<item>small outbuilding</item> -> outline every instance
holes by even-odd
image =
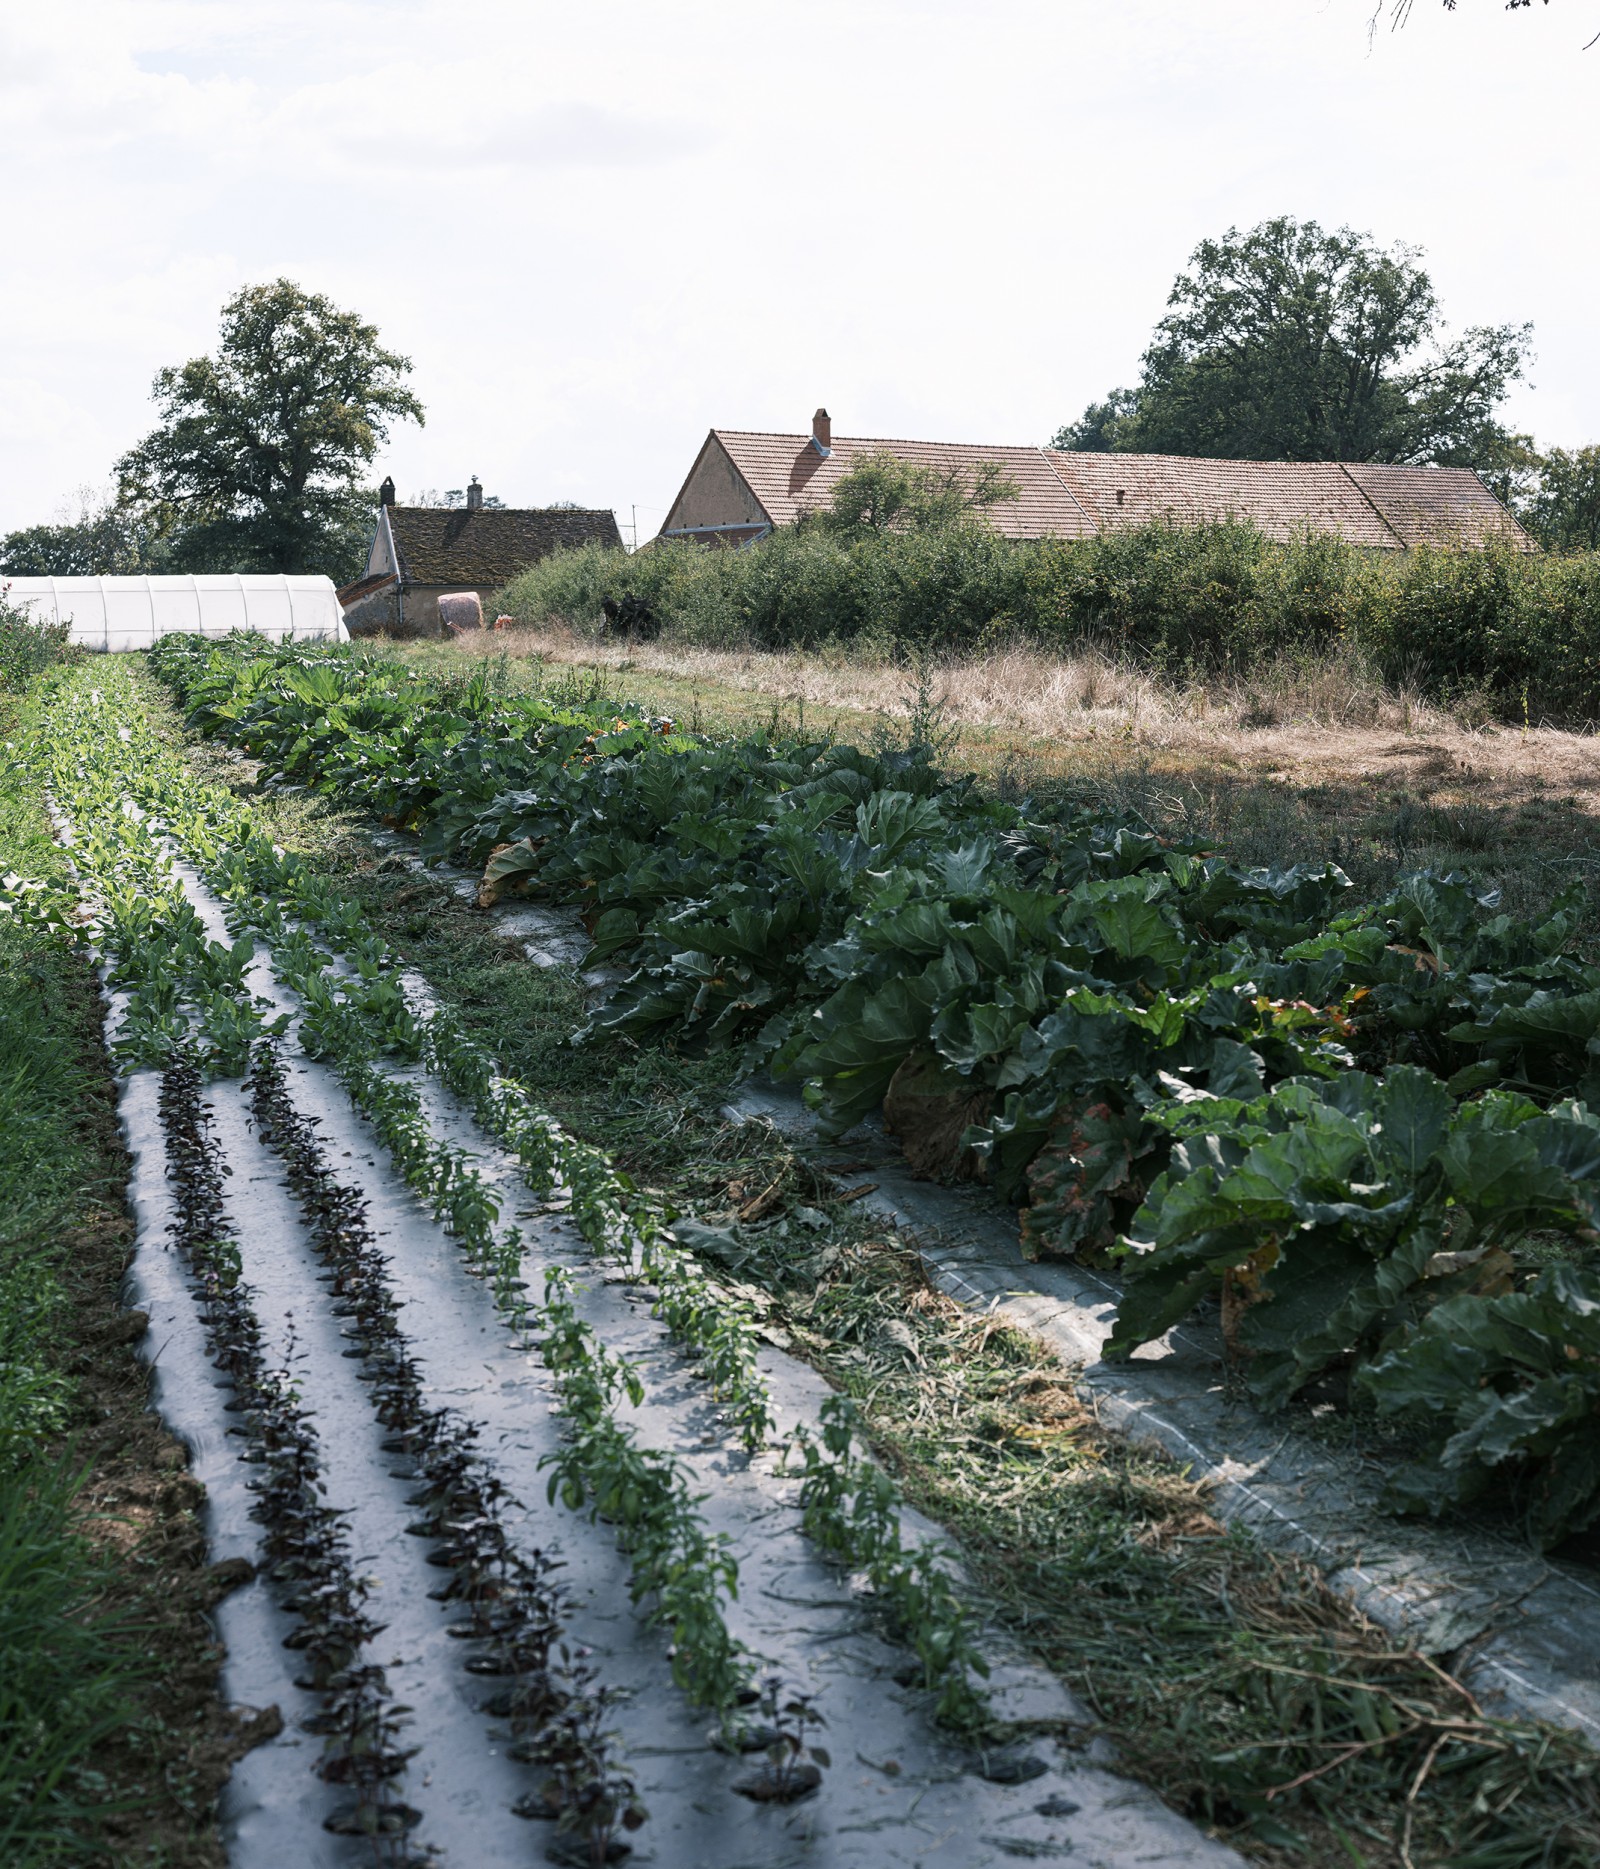
[[[93,651],[145,650],[162,636],[181,632],[216,637],[247,629],[273,640],[348,640],[336,589],[327,576],[219,575],[186,576],[18,577],[0,580],[0,595],[41,623],[70,623],[70,641]]]
[[[383,482],[378,520],[363,576],[338,592],[348,628],[355,635],[384,633],[404,637],[438,637],[447,633],[439,600],[475,594],[481,607],[516,574],[558,550],[594,542],[621,549],[620,535],[613,510],[566,507],[518,509],[485,502],[481,486],[474,477],[462,506],[403,506],[396,504],[392,479]]]

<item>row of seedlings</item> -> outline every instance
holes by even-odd
[[[465,1152],[436,1137],[416,1086],[379,1068],[370,1037],[347,1001],[310,1009],[302,1022],[301,1041],[328,1062],[405,1179],[462,1247],[471,1270],[494,1279],[496,1293],[519,1332],[536,1334],[567,1431],[559,1449],[550,1456],[549,1498],[613,1523],[618,1544],[630,1560],[630,1594],[649,1626],[662,1626],[668,1635],[674,1679],[692,1702],[716,1710],[727,1723],[752,1696],[750,1658],[727,1624],[725,1606],[737,1593],[737,1566],[722,1535],[709,1532],[679,1460],[667,1451],[644,1448],[619,1416],[623,1404],[637,1408],[645,1398],[642,1378],[633,1364],[609,1351],[572,1309],[570,1284],[559,1267],[547,1273],[543,1301],[532,1300],[519,1276],[525,1244],[518,1228],[496,1233],[500,1196]]]
[[[700,1366],[753,1452],[771,1433],[770,1393],[756,1366],[754,1321],[746,1306],[731,1304],[688,1252],[673,1242],[667,1216],[618,1172],[602,1150],[571,1137],[535,1105],[523,1086],[498,1072],[490,1055],[445,1014],[437,1013],[424,1022],[424,1056],[487,1129],[519,1158],[531,1189],[570,1195],[573,1217],[589,1243],[658,1287],[656,1314],[703,1358]],[[891,1475],[859,1450],[859,1415],[847,1397],[824,1404],[820,1435],[799,1423],[783,1452],[802,1463],[802,1522],[815,1543],[853,1572],[865,1574],[894,1627],[914,1648],[940,1718],[962,1727],[982,1725],[986,1707],[975,1681],[989,1674],[969,1617],[950,1580],[946,1553],[926,1542],[908,1550],[900,1524],[903,1501]]]
[[[506,1528],[507,1489],[476,1452],[477,1426],[450,1410],[428,1408],[419,1367],[407,1348],[385,1258],[369,1225],[363,1192],[341,1181],[329,1164],[314,1121],[294,1107],[277,1047],[265,1041],[256,1047],[247,1087],[259,1133],[282,1162],[343,1329],[359,1357],[377,1418],[389,1433],[382,1450],[410,1463],[404,1471],[423,1484],[407,1501],[422,1514],[408,1529],[434,1544],[428,1560],[449,1574],[432,1596],[463,1611],[449,1633],[473,1645],[464,1662],[468,1672],[500,1682],[481,1710],[511,1727],[511,1757],[543,1769],[544,1781],[515,1807],[519,1815],[555,1819],[561,1855],[599,1866],[628,1853],[619,1832],[638,1829],[647,1816],[605,1721],[618,1691],[600,1684],[586,1653],[561,1641],[572,1606],[556,1574],[560,1562],[547,1551],[519,1552]]]
[[[773,1429],[770,1400],[757,1366],[756,1320],[748,1307],[723,1290],[672,1239],[663,1215],[617,1172],[602,1151],[575,1140],[535,1107],[523,1087],[499,1075],[491,1058],[440,1011],[418,1021],[392,975],[393,956],[353,907],[259,833],[237,801],[186,771],[137,713],[97,744],[116,770],[105,790],[132,793],[202,870],[236,926],[244,925],[279,947],[286,942],[298,990],[326,1003],[320,956],[284,914],[283,906],[352,964],[357,976],[338,991],[376,1027],[382,1048],[423,1063],[468,1103],[480,1124],[520,1159],[530,1188],[548,1201],[568,1205],[579,1232],[591,1247],[607,1252],[656,1289],[656,1313],[699,1364],[750,1451],[764,1447]],[[247,964],[253,950],[245,939],[228,951],[238,965]]]
[[[477,1123],[517,1158],[530,1191],[565,1209],[587,1243],[657,1289],[654,1312],[693,1355],[750,1452],[765,1447],[773,1429],[770,1394],[757,1366],[755,1318],[747,1306],[728,1296],[672,1238],[669,1218],[596,1148],[569,1135],[442,1009],[419,1016],[392,976],[393,958],[351,905],[248,829],[225,874],[236,906],[256,892],[242,887],[241,861],[268,873],[298,916],[357,967],[356,979],[335,983],[303,967],[296,983],[316,1000],[318,1032],[340,1024],[362,1028],[368,1045],[422,1063],[468,1105]],[[844,1397],[827,1405],[819,1434],[798,1425],[784,1454],[801,1462],[803,1523],[816,1544],[850,1570],[866,1575],[892,1626],[914,1649],[939,1718],[962,1729],[980,1728],[987,1712],[979,1682],[989,1674],[972,1622],[951,1581],[946,1553],[925,1543],[908,1549],[900,1528],[900,1492],[882,1466],[860,1451],[856,1411]],[[573,1464],[586,1455],[602,1477],[615,1453],[595,1444],[598,1395],[627,1393],[626,1378],[604,1373],[608,1354],[597,1346],[571,1363],[597,1372],[572,1398]],[[352,1092],[386,1132],[425,1121],[414,1089],[385,1077],[367,1057]],[[520,1324],[529,1310],[519,1270],[520,1242],[514,1232],[481,1252],[479,1268],[494,1275],[503,1308]],[[483,1198],[481,1184],[461,1170],[445,1185],[455,1206]],[[549,1333],[552,1296],[560,1314],[571,1314],[562,1292],[547,1289],[544,1317]],[[602,1512],[611,1519],[621,1489],[604,1486]],[[575,1474],[562,1495],[575,1504],[588,1496]],[[302,928],[290,937],[307,960],[316,952]],[[744,1730],[747,1740],[775,1730],[768,1718]],[[782,1700],[812,1718],[809,1703],[801,1696]],[[663,1503],[664,1522],[676,1515]]]
[[[285,1644],[301,1655],[296,1685],[319,1696],[320,1706],[303,1724],[324,1739],[316,1770],[323,1780],[350,1795],[324,1822],[336,1834],[365,1838],[380,1869],[425,1862],[410,1838],[421,1815],[398,1795],[410,1752],[400,1743],[408,1712],[393,1700],[382,1667],[369,1658],[369,1645],[381,1628],[367,1608],[368,1585],[353,1566],[340,1512],[325,1502],[316,1432],[300,1403],[292,1366],[269,1367],[250,1288],[242,1278],[240,1248],[228,1232],[223,1196],[224,1168],[203,1098],[204,1074],[194,1057],[180,1053],[168,1064],[161,1081],[159,1109],[176,1214],[169,1231],[191,1274],[209,1351],[235,1392],[226,1406],[250,1444],[242,1458],[261,1467],[252,1514],[262,1526],[262,1556],[282,1606],[298,1619]]]
[[[668,1217],[613,1166],[603,1151],[570,1136],[446,1013],[438,1010],[418,1022],[399,993],[382,997],[345,990],[342,1003],[356,1015],[378,1013],[373,1037],[419,1056],[471,1109],[478,1123],[518,1158],[529,1189],[565,1205],[585,1240],[658,1290],[654,1311],[692,1352],[751,1452],[765,1445],[772,1429],[770,1394],[756,1364],[754,1319],[746,1307],[731,1300],[672,1237]],[[814,1542],[852,1571],[866,1574],[891,1623],[915,1651],[940,1718],[962,1728],[981,1726],[986,1708],[977,1682],[989,1674],[970,1617],[953,1587],[945,1553],[926,1543],[908,1549],[900,1527],[902,1499],[890,1475],[860,1450],[857,1413],[842,1396],[826,1405],[819,1435],[799,1424],[784,1453],[801,1462],[803,1523]],[[546,1329],[550,1330],[550,1296],[547,1290]]]
[[[222,1194],[225,1174],[202,1092],[207,1071],[237,1069],[265,1022],[243,987],[251,945],[215,943],[174,879],[168,854],[139,815],[122,810],[79,757],[67,770],[81,782],[58,817],[72,844],[80,885],[93,893],[92,918],[109,983],[125,996],[114,1047],[125,1067],[148,1063],[163,1067],[158,1105],[176,1218],[169,1230],[193,1281],[208,1349],[235,1392],[225,1411],[241,1417],[235,1429],[249,1442],[241,1458],[264,1471],[250,1483],[268,1577],[296,1623],[286,1643],[301,1656],[295,1684],[320,1699],[304,1726],[324,1741],[315,1769],[323,1781],[349,1794],[325,1821],[331,1832],[365,1840],[377,1865],[427,1862],[410,1837],[420,1814],[398,1794],[410,1752],[400,1742],[409,1721],[366,1647],[381,1628],[367,1610],[368,1583],[352,1566],[341,1514],[325,1502],[316,1432],[299,1400],[291,1350],[287,1367],[269,1367],[238,1243],[229,1234]]]
[[[516,1232],[494,1236],[495,1196],[459,1153],[430,1147],[428,1124],[415,1089],[376,1069],[372,1053],[385,1050],[423,1063],[468,1103],[480,1124],[518,1157],[531,1190],[565,1206],[585,1240],[657,1287],[656,1312],[694,1355],[753,1452],[771,1433],[770,1400],[756,1364],[755,1319],[672,1240],[667,1217],[595,1148],[568,1135],[443,1011],[417,1019],[393,976],[393,957],[352,906],[261,834],[237,802],[182,769],[140,719],[145,745],[122,768],[128,785],[163,803],[156,770],[166,767],[164,822],[224,896],[231,918],[287,945],[273,956],[281,979],[310,1003],[303,1037],[344,1056],[340,1074],[405,1174],[465,1243],[481,1271],[492,1273],[504,1309],[525,1328],[529,1313]],[[942,1713],[967,1725],[982,1716],[974,1678],[985,1672],[967,1616],[935,1551],[905,1551],[898,1534],[899,1490],[876,1463],[860,1456],[852,1436],[825,1427],[820,1443],[801,1426],[790,1445],[807,1469],[807,1530],[842,1562],[869,1575],[896,1624],[913,1642]],[[279,901],[351,963],[356,977],[332,988],[305,928],[291,928]]]
[[[774,1429],[770,1395],[759,1369],[757,1323],[751,1308],[708,1277],[693,1256],[674,1243],[665,1214],[616,1169],[602,1150],[575,1139],[538,1107],[523,1086],[500,1073],[492,1057],[443,1009],[419,1012],[399,982],[393,954],[360,915],[294,858],[276,850],[229,801],[223,812],[235,818],[233,847],[220,849],[206,874],[238,921],[273,941],[273,953],[291,966],[295,989],[322,1018],[337,1004],[359,1019],[376,1049],[408,1063],[420,1063],[466,1104],[479,1126],[518,1160],[527,1187],[549,1207],[565,1209],[585,1243],[655,1289],[654,1313],[694,1357],[748,1452],[765,1448]],[[322,956],[306,930],[348,962],[355,977],[333,982],[321,974]],[[283,907],[302,925],[291,929]]]
[[[737,1595],[738,1568],[722,1537],[708,1534],[681,1464],[669,1453],[641,1448],[617,1417],[622,1400],[637,1408],[645,1397],[637,1368],[608,1349],[575,1311],[571,1275],[558,1266],[546,1271],[541,1302],[530,1305],[520,1270],[522,1242],[515,1229],[499,1237],[476,1221],[485,1210],[493,1219],[495,1197],[463,1156],[433,1141],[416,1089],[381,1072],[351,1033],[351,1005],[342,999],[320,1015],[312,1045],[334,1058],[345,1084],[409,1179],[462,1238],[473,1270],[494,1277],[497,1300],[521,1334],[536,1329],[541,1357],[554,1380],[566,1435],[549,1464],[548,1498],[611,1523],[630,1561],[632,1601],[648,1623],[667,1629],[675,1681],[691,1701],[722,1713],[725,1743],[764,1756],[733,1788],[757,1801],[788,1802],[816,1790],[829,1755],[809,1734],[824,1723],[813,1696],[793,1688],[777,1671],[752,1681],[751,1659],[727,1628],[720,1599]]]
[[[357,977],[338,989],[378,1030],[382,1048],[423,1064],[468,1103],[480,1124],[519,1157],[534,1192],[567,1205],[586,1243],[610,1254],[658,1290],[657,1315],[695,1356],[751,1451],[765,1445],[772,1431],[771,1405],[756,1364],[756,1321],[751,1310],[707,1278],[695,1259],[674,1244],[662,1214],[616,1171],[603,1152],[578,1141],[535,1107],[523,1087],[499,1075],[491,1058],[442,1011],[417,1019],[393,976],[394,957],[353,906],[255,829],[248,812],[229,796],[181,768],[141,718],[138,743],[122,740],[124,782],[200,867],[232,919],[278,946],[288,941],[299,989],[325,1001],[327,988],[318,989],[321,958],[284,914],[284,907],[352,965]]]
[[[418,1815],[389,1792],[409,1755],[396,1745],[406,1712],[388,1700],[382,1669],[361,1660],[361,1645],[381,1628],[364,1610],[368,1586],[350,1568],[339,1514],[322,1503],[314,1436],[289,1372],[266,1370],[238,1249],[222,1229],[221,1165],[205,1127],[201,1063],[224,1074],[245,1069],[254,1040],[253,1108],[266,1139],[279,1150],[341,1313],[352,1319],[378,1417],[391,1432],[386,1451],[410,1453],[428,1489],[415,1500],[428,1512],[412,1529],[441,1541],[432,1558],[452,1573],[436,1595],[466,1608],[455,1632],[483,1638],[468,1670],[512,1677],[483,1709],[511,1725],[515,1755],[545,1767],[546,1778],[518,1811],[557,1820],[556,1851],[581,1864],[614,1861],[626,1853],[617,1831],[642,1824],[646,1814],[618,1760],[607,1720],[617,1690],[601,1686],[585,1652],[559,1642],[564,1601],[549,1557],[518,1558],[500,1522],[501,1489],[471,1456],[472,1426],[422,1406],[418,1373],[398,1336],[392,1299],[358,1191],[339,1184],[321,1158],[314,1131],[289,1103],[277,1053],[266,1037],[283,1029],[247,991],[250,940],[217,944],[177,883],[156,819],[122,809],[121,779],[88,754],[60,763],[52,776],[80,821],[92,812],[99,827],[79,836],[63,812],[84,879],[92,878],[109,979],[127,995],[117,1043],[125,1063],[166,1063],[163,1104],[183,1227],[218,1367],[230,1373],[253,1441],[245,1459],[269,1469],[254,1489],[271,1573],[300,1619],[289,1644],[306,1652],[297,1684],[324,1696],[307,1727],[325,1737],[320,1775],[354,1793],[328,1827],[370,1839],[381,1864],[411,1862],[405,1835]]]
[[[469,1106],[478,1123],[519,1159],[529,1189],[564,1206],[587,1242],[657,1289],[654,1311],[693,1353],[750,1452],[765,1446],[772,1429],[770,1394],[756,1364],[754,1320],[746,1307],[730,1300],[671,1235],[668,1217],[615,1168],[602,1150],[573,1138],[536,1106],[524,1086],[498,1072],[491,1055],[442,1010],[418,1020],[400,991],[349,983],[329,993],[343,1015],[365,1027],[369,1041],[420,1059]],[[988,1672],[971,1620],[952,1583],[945,1554],[927,1543],[908,1548],[900,1528],[900,1492],[882,1466],[860,1452],[857,1414],[845,1397],[826,1405],[820,1435],[799,1424],[784,1454],[801,1461],[803,1522],[810,1537],[849,1569],[866,1575],[893,1626],[914,1649],[940,1719],[968,1730],[982,1725],[986,1710],[979,1682]],[[506,1307],[518,1314],[525,1305],[513,1260],[502,1250],[493,1271],[507,1285]],[[587,1447],[598,1395],[589,1392],[573,1399],[577,1443]],[[547,1286],[544,1314],[547,1350],[553,1331],[552,1289]],[[588,1359],[598,1371],[607,1354],[596,1348]]]

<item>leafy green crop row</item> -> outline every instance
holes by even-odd
[[[1361,903],[1335,865],[1247,871],[1209,852],[1082,816],[1036,817],[941,776],[922,759],[825,744],[705,743],[643,718],[606,719],[531,697],[495,697],[485,676],[451,694],[393,664],[348,651],[167,640],[154,658],[198,727],[231,738],[285,782],[308,783],[419,833],[425,852],[484,866],[483,900],[516,893],[577,904],[600,957],[632,967],[593,1028],[738,1052],[746,1066],[798,1078],[826,1131],[837,1134],[879,1108],[928,1172],[976,1174],[1023,1207],[1026,1250],[1119,1258],[1127,1287],[1113,1353],[1125,1354],[1220,1292],[1246,1377],[1264,1402],[1281,1403],[1322,1373],[1355,1362],[1366,1394],[1438,1434],[1436,1478],[1398,1481],[1394,1503],[1434,1506],[1515,1480],[1539,1538],[1548,1543],[1600,1516],[1600,1474],[1574,1455],[1600,1406],[1600,1361],[1560,1322],[1600,1298],[1589,1197],[1600,1086],[1600,969],[1570,952],[1580,899],[1569,895],[1536,925],[1508,917],[1461,876],[1412,875],[1382,901]],[[1436,1354],[1441,1303],[1499,1318],[1509,1295],[1529,1297],[1529,1323],[1499,1330],[1472,1395]],[[1418,1112],[1407,1147],[1392,1145],[1392,1113],[1403,1101]],[[1485,1391],[1502,1404],[1492,1433],[1477,1431]]]
[[[531,1190],[562,1201],[584,1238],[657,1287],[657,1313],[700,1360],[701,1370],[752,1451],[764,1446],[773,1427],[770,1399],[755,1359],[754,1319],[673,1242],[665,1215],[616,1171],[601,1151],[570,1138],[443,1011],[415,1015],[393,972],[393,957],[353,911],[295,859],[274,848],[232,798],[190,775],[152,735],[124,680],[111,680],[77,717],[64,710],[52,779],[73,806],[92,804],[102,811],[88,872],[98,885],[99,933],[135,1003],[118,1038],[129,1061],[161,1062],[203,1038],[213,1069],[243,1070],[254,1042],[287,1024],[247,988],[252,941],[208,942],[174,870],[169,843],[198,865],[222,898],[231,924],[268,939],[275,976],[301,1000],[301,1045],[326,1057],[404,1175],[495,1285],[515,1324],[537,1326],[570,1429],[551,1478],[552,1497],[605,1511],[631,1555],[636,1599],[673,1633],[675,1675],[693,1699],[729,1710],[748,1679],[749,1661],[724,1624],[719,1597],[737,1592],[737,1567],[720,1540],[709,1536],[675,1457],[642,1448],[614,1414],[618,1401],[643,1398],[637,1371],[608,1352],[576,1316],[560,1279],[537,1306],[522,1296],[520,1231],[498,1229],[500,1199],[465,1152],[435,1137],[416,1088],[380,1067],[379,1055],[424,1064],[466,1100],[483,1126],[517,1156]],[[931,1551],[909,1554],[859,1514],[838,1519],[827,1545],[872,1573],[891,1612],[928,1632],[918,1643],[927,1679],[947,1714],[981,1717],[967,1675],[983,1671],[965,1616]],[[834,1483],[895,1507],[898,1495],[881,1471],[846,1447],[828,1465]],[[158,1016],[137,1012],[137,992],[155,976],[168,982]],[[72,918],[69,898],[30,903],[35,915],[61,923]],[[339,975],[311,932],[340,954],[349,971]],[[809,1473],[817,1459],[802,1435]],[[163,975],[163,951],[179,962]]]

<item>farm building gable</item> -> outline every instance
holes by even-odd
[[[440,634],[439,599],[445,595],[475,593],[482,602],[517,574],[555,551],[592,542],[621,549],[620,534],[612,510],[562,507],[521,509],[484,504],[475,481],[464,506],[402,506],[392,503],[392,483],[387,482],[363,577],[339,591],[348,624],[355,633]]]
[[[1075,453],[1044,448],[834,436],[826,411],[818,410],[810,435],[712,429],[662,528],[661,537],[689,537],[706,543],[743,544],[826,506],[844,475],[874,454],[885,453],[948,478],[990,467],[1019,488],[1017,498],[986,508],[986,518],[1002,536],[1018,539],[1073,538],[1156,521],[1188,525],[1238,517],[1280,541],[1308,528],[1375,549],[1399,550],[1422,544],[1483,544],[1500,540],[1520,549],[1533,549],[1529,536],[1470,469],[1328,462],[1264,462],[1113,453]]]
[[[401,571],[413,584],[488,589],[502,585],[521,570],[560,549],[594,541],[622,546],[614,515],[610,510],[408,507],[386,508]]]

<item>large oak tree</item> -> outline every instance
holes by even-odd
[[[382,347],[376,327],[284,278],[242,290],[223,307],[218,352],[159,372],[152,393],[163,418],[153,432],[121,459],[117,468],[121,500],[152,517],[171,544],[170,568],[196,571],[347,572],[353,527],[365,521],[359,482],[393,421],[424,420],[423,408],[405,383],[410,360]]]
[[[1493,468],[1516,442],[1497,419],[1498,405],[1523,370],[1531,326],[1477,326],[1448,338],[1419,249],[1401,244],[1382,250],[1370,236],[1281,217],[1200,244],[1169,294],[1168,309],[1144,354],[1138,386],[1114,392],[1056,435],[1056,447],[1263,459],[1423,462]]]

